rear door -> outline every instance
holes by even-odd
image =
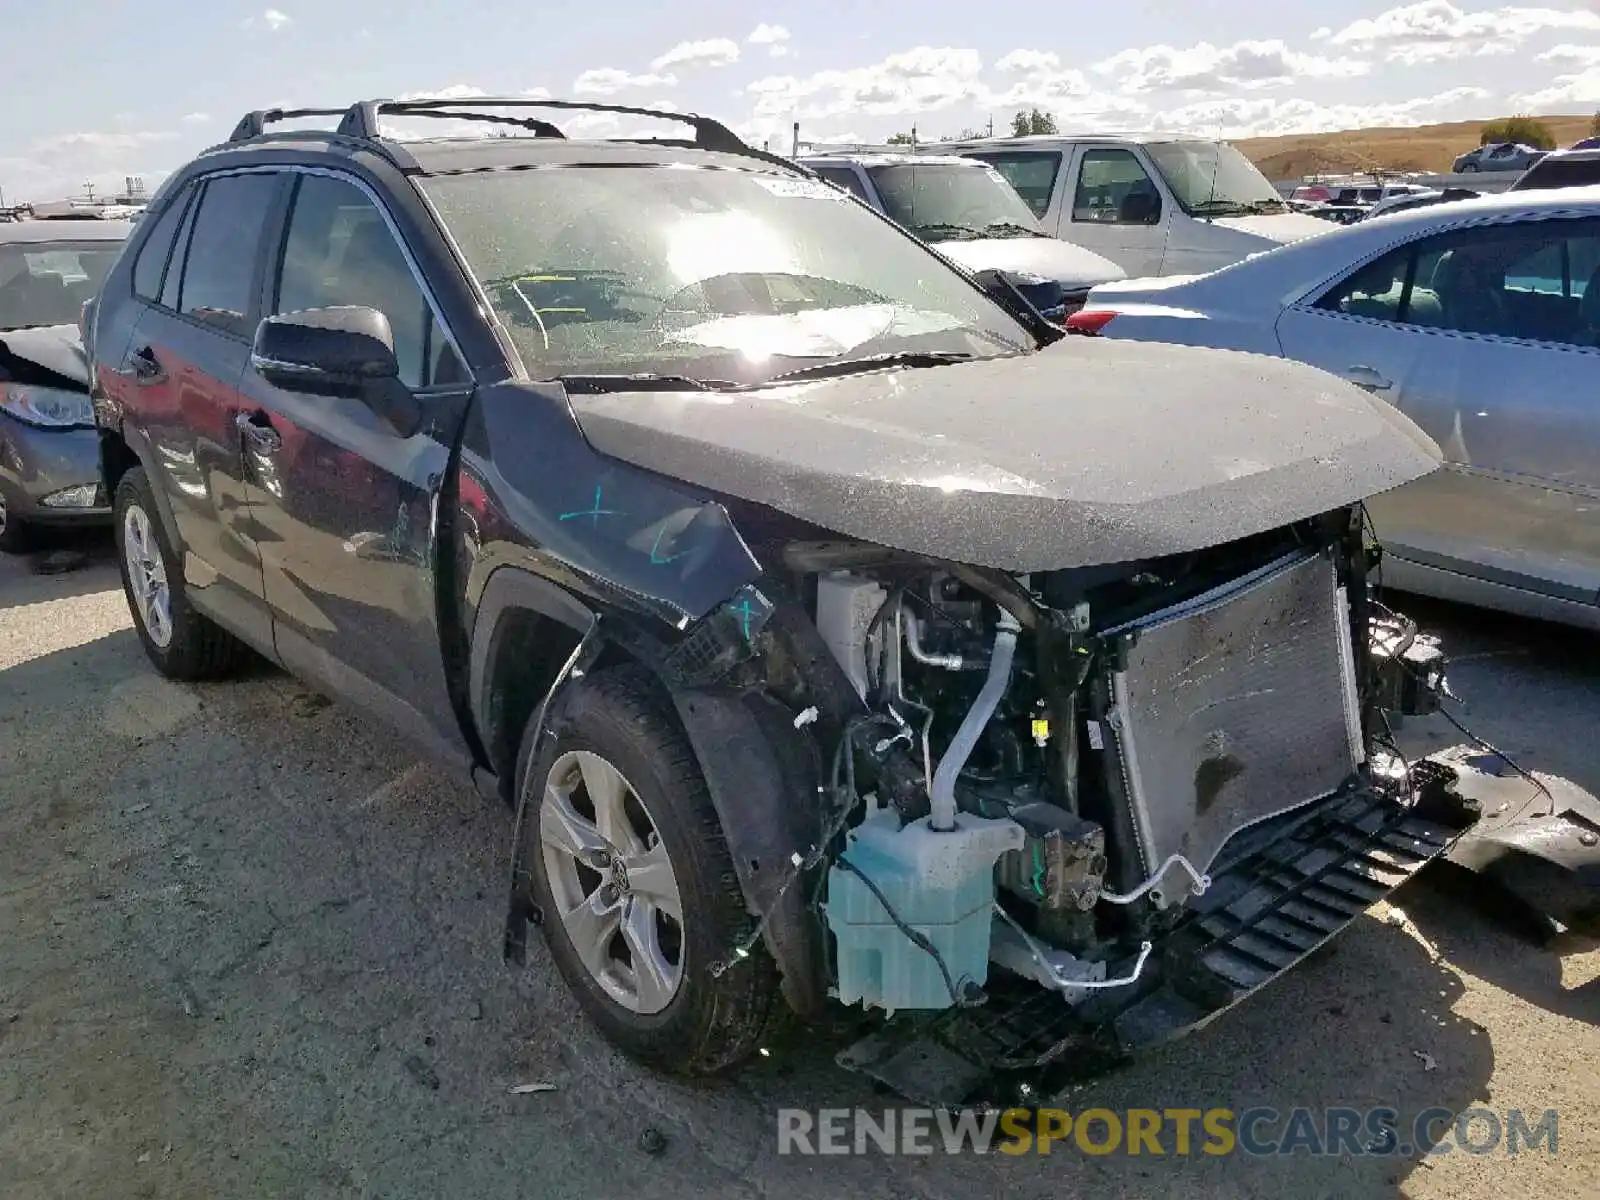
[[[422,399],[427,413],[422,431],[403,439],[358,399],[312,395],[279,388],[247,369],[241,386],[249,424],[245,439],[268,603],[274,614],[277,654],[287,668],[369,708],[446,757],[460,756],[460,729],[447,689],[437,611],[439,580],[434,559],[435,504],[448,471],[451,448],[471,385],[463,364],[388,216],[365,188],[349,177],[303,172],[298,179],[263,306],[273,314],[347,304],[376,308],[390,321],[403,381]]]
[[[1600,298],[1584,302],[1591,287],[1600,288],[1600,219],[1565,219],[1485,225],[1422,238],[1355,272],[1312,303],[1290,307],[1278,322],[1284,353],[1343,375],[1397,405],[1441,446],[1446,468],[1376,501],[1372,507],[1379,533],[1399,556],[1424,568],[1457,572],[1504,593],[1500,599],[1515,608],[1518,593],[1584,605],[1595,603],[1600,586]]]
[[[263,603],[261,569],[244,486],[238,384],[246,366],[255,323],[266,231],[283,178],[275,174],[254,172],[210,176],[197,183],[173,222],[170,252],[163,266],[157,258],[138,260],[134,287],[148,292],[112,380],[125,411],[148,444],[151,483],[162,491],[175,522],[187,594],[196,606],[262,649],[271,646],[270,622]],[[151,252],[166,243],[152,235]]]

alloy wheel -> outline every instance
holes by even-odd
[[[548,774],[539,819],[541,853],[556,912],[567,937],[585,968],[610,999],[629,1011],[646,1016],[666,1009],[683,985],[685,944],[681,900],[675,871],[659,832],[641,797],[616,766],[591,750],[571,750],[559,755]]]
[[[143,625],[152,643],[164,651],[171,643],[173,632],[170,593],[166,569],[150,520],[143,508],[136,504],[127,508],[123,523],[123,554],[131,590]]]

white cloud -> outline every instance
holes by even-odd
[[[241,24],[241,28],[253,32],[277,33],[292,22],[290,16],[282,11],[274,8],[269,8],[259,14],[246,18]]]
[[[677,85],[678,79],[670,73],[634,74],[617,68],[598,68],[585,71],[574,80],[573,91],[578,94],[612,95],[630,88],[672,87]]]
[[[807,76],[770,76],[751,83],[745,91],[754,97],[756,117],[815,119],[854,113],[886,116],[936,111],[962,102],[981,103],[989,94],[981,79],[982,61],[976,50],[919,46],[865,67],[817,72]]]
[[[1328,58],[1291,51],[1281,39],[1262,41],[1243,41],[1222,48],[1205,42],[1183,49],[1162,45],[1126,50],[1094,65],[1093,71],[1112,80],[1119,90],[1129,94],[1160,91],[1228,92],[1237,89],[1250,90],[1321,78],[1349,78],[1367,73],[1368,64],[1347,58]]]
[[[99,194],[121,190],[127,177],[141,177],[150,189],[186,156],[178,144],[179,135],[172,131],[73,132],[36,142],[16,157],[0,157],[0,180],[4,180],[6,203],[50,201],[82,193],[85,181],[91,183]]]
[[[197,125],[208,124],[214,119],[210,114],[203,112],[192,112],[184,115],[181,119],[183,123],[191,125]]]
[[[771,57],[783,57],[789,53],[790,31],[782,25],[759,23],[746,39],[747,43],[759,46],[766,46]]]
[[[1570,109],[1574,106],[1600,103],[1600,46],[1561,44],[1539,55],[1537,60],[1572,66],[1578,69],[1556,76],[1546,87],[1518,95],[1511,98],[1518,109],[1538,113],[1547,113]]]
[[[1388,60],[1407,65],[1480,55],[1513,53],[1532,36],[1551,31],[1600,31],[1600,13],[1584,9],[1568,10],[1545,7],[1510,6],[1467,13],[1447,0],[1421,0],[1417,3],[1391,9],[1375,17],[1358,20],[1329,36],[1328,43],[1361,52],[1381,51]]]
[[[727,37],[681,42],[653,60],[651,65],[654,70],[661,71],[674,66],[697,67],[713,67],[729,65],[739,60],[740,50],[737,43]]]

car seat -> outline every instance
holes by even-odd
[[[1504,277],[1470,254],[1452,250],[1441,256],[1432,273],[1430,289],[1440,301],[1443,327],[1462,332],[1485,334],[1505,334],[1510,332],[1502,296]]]

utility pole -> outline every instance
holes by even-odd
[[[988,118],[987,128],[988,132],[987,136],[991,138],[994,136],[994,120],[992,114]]]
[[[92,181],[85,181],[84,185],[87,199],[91,204],[94,200],[94,190]]]
[[[798,157],[800,146],[800,125],[798,121],[794,121],[792,127],[792,152],[791,157]]]

